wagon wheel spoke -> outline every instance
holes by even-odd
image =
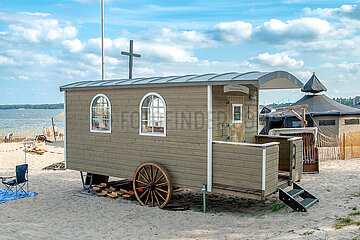
[[[148,187],[146,186],[142,187],[137,187],[136,190],[144,189]]]
[[[139,175],[148,183],[151,182],[140,172],[139,171]]]
[[[163,192],[167,194],[168,194],[168,191],[166,191],[160,188],[155,187],[155,189]]]
[[[146,167],[143,168],[146,176],[148,180],[149,179],[148,183],[149,182],[151,182],[150,178],[149,177],[148,173],[146,169]]]
[[[149,199],[150,193],[150,192],[149,190],[145,201],[145,205],[146,205]]]
[[[168,185],[168,183],[166,182],[162,182],[164,183],[155,184],[156,188],[157,187],[165,185]]]
[[[153,176],[152,166],[150,164],[150,181],[153,182],[154,181]]]
[[[154,207],[154,202],[153,191],[150,192],[151,196],[151,199],[152,207]]]
[[[143,192],[143,193],[139,198],[141,199],[149,190],[148,188],[147,190]]]
[[[147,186],[149,184],[147,183],[146,183],[137,179],[136,182],[140,183]]]
[[[159,191],[154,190],[156,196],[156,192],[165,202],[167,200],[158,192]]]
[[[154,190],[153,194],[155,198],[158,205],[158,206],[162,206],[161,205],[159,202],[158,198],[157,198],[155,190]]]
[[[154,184],[157,184],[164,176],[163,174],[161,177],[154,182]]]
[[[159,170],[157,167],[154,175],[153,180],[154,182],[156,178]]]

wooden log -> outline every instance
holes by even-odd
[[[103,189],[99,187],[94,186],[94,187],[91,188],[92,191],[97,192],[101,192]]]
[[[123,189],[120,189],[117,191],[123,194],[127,193],[127,190]]]
[[[112,198],[117,198],[121,196],[115,192],[110,192],[112,193],[109,193],[106,195]]]
[[[108,192],[104,190],[103,190],[100,192],[95,193],[96,195],[101,196],[107,196]]]
[[[131,198],[133,196],[129,194],[124,194],[120,197],[125,198]]]

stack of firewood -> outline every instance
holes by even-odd
[[[128,180],[122,180],[118,181],[115,181],[103,183],[99,184],[101,185],[93,186],[91,190],[91,191],[97,195],[100,196],[115,198],[121,197],[125,199],[132,199],[135,197],[132,188],[132,182]]]

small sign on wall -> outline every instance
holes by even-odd
[[[245,86],[241,85],[237,85],[239,84],[235,85],[225,85],[224,88],[224,93],[236,91],[234,92],[241,92],[247,94],[249,94],[249,88]]]

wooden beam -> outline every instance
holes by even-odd
[[[303,108],[301,109],[302,113],[302,120],[301,118],[302,124],[302,128],[305,128],[307,124],[306,117],[306,111],[305,113],[306,108]]]
[[[298,109],[307,108],[308,106],[306,103],[305,105],[301,105],[293,106],[285,107],[277,108],[276,111],[280,111],[289,110]]]
[[[287,107],[277,108],[276,111],[283,111],[287,110],[289,111],[297,118],[301,121],[302,128],[305,128],[307,124],[306,117],[306,108],[309,106],[306,104],[304,105],[291,106]],[[296,109],[301,109],[301,112],[302,116],[300,116],[297,112],[293,111]]]
[[[293,110],[289,110],[292,114],[300,120],[302,121],[302,117],[297,113]]]

